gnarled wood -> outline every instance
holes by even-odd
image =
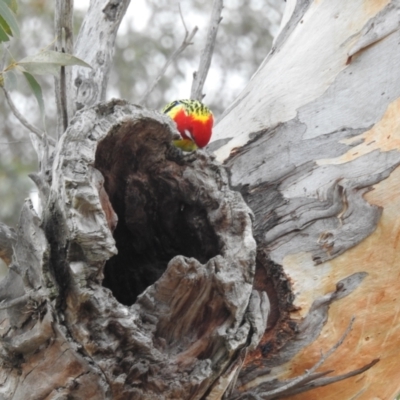
[[[399,134],[400,130],[399,25],[397,1],[382,0],[326,1],[288,0],[288,7],[273,49],[249,84],[218,125],[210,148],[227,169],[230,185],[244,196],[230,190],[226,171],[203,150],[185,156],[170,144],[175,131],[169,118],[117,100],[79,111],[57,146],[50,175],[45,151],[42,173],[34,178],[42,193],[43,213],[38,217],[28,201],[24,207],[8,276],[0,285],[2,358],[0,391],[4,398],[28,398],[31,393],[40,398],[78,397],[92,399],[187,399],[254,398],[337,399],[339,390],[341,398],[392,398],[400,389],[397,378],[399,337],[398,308],[398,220],[400,181]],[[78,39],[78,55],[97,68],[77,80],[77,108],[94,104],[104,96],[116,28],[128,2],[104,2],[104,9],[94,0]],[[91,46],[87,36],[107,37]],[[355,320],[351,331],[339,339],[354,316]],[[104,22],[97,28],[93,16]],[[53,365],[60,358],[60,368]]]
[[[266,293],[253,291],[256,249],[251,227],[251,213],[239,194],[229,189],[225,171],[204,152],[184,155],[172,145],[172,122],[166,117],[117,100],[77,114],[58,145],[53,166],[49,198],[40,221],[29,204],[24,208],[13,267],[5,282],[14,282],[13,295],[4,283],[0,293],[8,302],[3,313],[2,335],[3,357],[9,364],[2,372],[9,385],[2,387],[3,396],[25,396],[30,391],[43,398],[59,390],[65,396],[93,399],[111,398],[116,399],[138,398],[155,399],[200,398],[213,388],[214,382],[241,357],[242,350],[256,347],[265,329],[269,310]],[[106,265],[107,284],[113,292],[101,285],[105,261],[117,253]],[[35,252],[29,251],[32,229],[36,237]],[[46,383],[38,377],[45,374],[54,375]],[[116,222],[115,209],[119,219],[115,232],[115,241],[111,234]],[[56,369],[50,361],[55,359],[63,360]],[[102,178],[95,166],[105,175],[104,190]]]

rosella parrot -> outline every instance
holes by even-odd
[[[206,146],[209,142],[211,137],[213,124],[213,115],[209,108],[199,101],[195,100],[176,100],[166,105],[162,111],[174,120],[182,139],[174,140],[173,143],[184,151],[192,151]]]

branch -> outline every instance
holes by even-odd
[[[214,49],[219,25],[222,19],[221,14],[223,6],[223,0],[214,0],[213,5],[213,9],[211,15],[208,31],[206,43],[201,55],[200,60],[198,71],[193,73],[193,81],[191,91],[191,99],[202,100],[205,95],[202,93],[205,81],[209,70]]]
[[[158,83],[162,77],[165,73],[170,64],[175,61],[178,57],[189,45],[193,44],[192,42],[193,38],[198,31],[198,27],[196,25],[190,34],[188,30],[184,21],[180,6],[179,4],[179,10],[182,22],[184,26],[185,30],[185,36],[183,41],[179,48],[175,50],[167,61],[162,68],[157,76],[144,94],[139,101],[139,104],[145,103],[147,100],[150,94]]]
[[[64,131],[67,129],[68,125],[68,114],[67,105],[66,82],[66,75],[65,66],[61,66],[60,73],[60,85],[59,94],[61,106],[58,117],[62,120],[61,121],[62,132],[58,132],[58,139]]]
[[[32,174],[28,174],[29,178],[33,181],[38,189],[42,207],[46,207],[45,206],[50,195],[50,190],[49,183],[44,179],[43,174],[42,174],[30,173]]]
[[[55,91],[57,107],[57,137],[59,138],[66,129],[68,125],[68,115],[72,113],[73,101],[72,85],[71,84],[72,72],[71,68],[61,67],[60,76],[55,78]],[[57,0],[56,3],[54,20],[56,36],[56,50],[68,53],[73,55],[73,0]]]
[[[0,257],[8,266],[11,262],[13,253],[13,246],[16,240],[16,235],[13,229],[2,223],[0,223]]]
[[[9,94],[7,90],[3,87],[4,94],[10,108],[14,115],[20,122],[20,123],[33,133],[44,143],[45,139],[45,135],[41,130],[34,126],[29,123],[16,107]],[[51,145],[55,146],[56,143],[54,139],[50,137],[48,137],[48,141]]]
[[[131,0],[91,0],[90,5],[80,29],[74,48],[75,48],[74,55],[88,63],[93,69],[76,66],[72,67],[72,75],[71,84],[75,93],[73,101],[73,108],[70,117],[72,117],[76,109],[80,109],[86,106],[92,105],[104,100],[106,96],[106,92],[110,69],[114,57],[115,40],[120,23]]]

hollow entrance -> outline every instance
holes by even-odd
[[[105,179],[105,189],[118,218],[118,223],[114,233],[118,254],[106,262],[103,285],[111,290],[118,301],[128,306],[134,303],[138,295],[157,280],[165,270],[168,263],[175,255],[197,258],[202,264],[219,253],[219,241],[207,217],[207,207],[199,201],[196,193],[203,189],[194,185],[188,178],[187,170],[193,167],[190,160],[196,155],[183,156],[171,143],[171,134],[166,126],[149,119],[129,121],[115,128],[99,143],[96,153],[95,167],[102,173]]]

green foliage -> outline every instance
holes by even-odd
[[[18,8],[16,0],[0,0],[0,42],[6,42],[10,40],[10,37],[19,37],[19,27],[16,19],[15,14]]]
[[[17,14],[18,10],[18,5],[17,0],[1,0],[6,3],[9,8],[16,14]]]
[[[59,76],[61,66],[68,66],[79,65],[87,68],[91,68],[91,66],[82,60],[70,54],[47,50],[43,50],[34,55],[28,56],[17,62],[13,61],[4,71],[0,72],[0,87],[6,87],[7,89],[16,86],[17,78],[14,71],[21,73],[25,78],[37,101],[39,106],[41,119],[43,123],[45,127],[45,106],[43,98],[42,88],[36,79],[33,74],[40,75],[46,75],[51,74],[57,76]]]
[[[41,87],[37,81],[34,77],[34,76],[27,72],[22,72],[28,83],[38,103],[42,120],[44,120],[45,112],[45,108],[42,91]]]
[[[45,104],[50,113],[50,126],[54,126],[55,102],[50,99],[53,94],[53,80],[47,76],[59,74],[61,66],[79,65],[90,68],[88,64],[78,58],[71,55],[50,50],[35,50],[54,40],[52,29],[52,12],[41,3],[28,0],[21,0],[22,6],[18,18],[24,33],[24,40],[12,40],[11,45],[12,53],[0,43],[0,55],[3,60],[9,58],[8,65],[0,67],[0,86],[10,91],[19,89],[15,97],[17,106],[23,114],[30,113],[25,117],[36,125],[39,120],[44,123]],[[35,186],[26,175],[36,168],[36,156],[25,130],[10,112],[8,106],[4,104],[4,97],[0,95],[0,120],[2,121],[0,133],[0,197],[1,201],[0,214],[0,220],[11,226],[16,224],[24,200]],[[10,18],[18,9],[16,0],[0,0],[0,42],[17,38],[18,32],[18,23]],[[40,113],[36,112],[37,108],[33,102],[33,97],[39,106]],[[39,83],[36,75],[48,75],[43,77]],[[36,53],[27,57],[23,56],[28,53]],[[2,11],[6,8],[6,18]]]
[[[49,50],[45,50],[31,56],[28,56],[15,63],[16,68],[21,67],[31,74],[44,75],[51,74],[57,76],[59,75],[61,66],[70,66],[77,65],[88,68],[91,68],[91,66],[82,60],[70,54],[64,53]]]

